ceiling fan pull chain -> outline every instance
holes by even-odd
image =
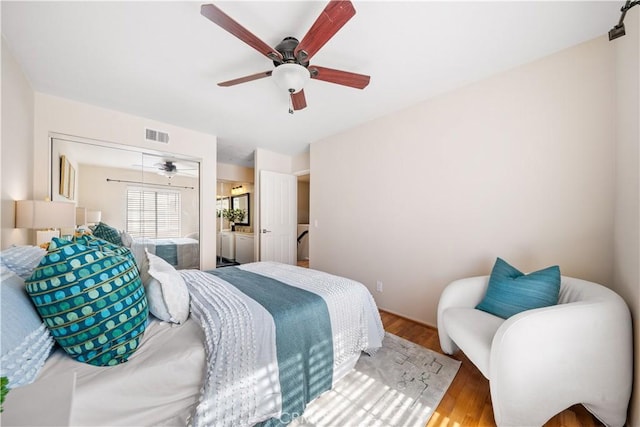
[[[289,114],[294,114],[293,103],[293,101],[292,96],[294,92],[293,89],[290,89],[289,92],[290,92],[289,97]]]

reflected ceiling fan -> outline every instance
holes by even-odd
[[[153,166],[145,165],[132,165],[135,167],[143,167],[144,169],[157,171],[158,174],[171,178],[178,174],[179,172],[197,170],[197,168],[191,168],[182,166],[174,160],[162,160],[164,161],[153,164]]]
[[[258,51],[272,61],[275,67],[274,69],[218,83],[219,86],[227,87],[271,76],[275,79],[277,85],[290,93],[290,104],[289,113],[306,108],[307,104],[303,87],[310,78],[360,89],[364,89],[369,84],[370,76],[313,65],[308,62],[356,13],[352,3],[347,0],[331,0],[306,34],[301,41],[293,37],[285,37],[274,49],[268,45],[230,17],[213,4],[206,4],[201,6],[201,14],[219,26]]]

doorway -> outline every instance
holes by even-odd
[[[297,216],[298,220],[297,229],[297,265],[309,268],[309,252],[310,230],[309,224],[310,200],[310,173],[297,176]]]
[[[217,236],[216,267],[232,266],[254,261],[254,248],[253,225],[254,219],[253,208],[254,198],[252,197],[253,187],[252,183],[222,180],[218,180],[216,188],[216,232]]]

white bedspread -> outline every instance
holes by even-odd
[[[184,238],[165,238],[161,239],[141,238],[135,238],[130,248],[139,265],[145,256],[145,247],[151,254],[156,254],[157,247],[161,245],[176,245],[177,269],[195,269],[199,268],[200,257],[199,252],[199,241],[192,238],[182,237]]]
[[[216,276],[200,271],[181,271],[192,298],[191,306],[193,318],[200,324],[204,332],[207,360],[205,377],[200,394],[199,402],[190,425],[197,426],[248,426],[269,418],[279,415],[281,406],[279,376],[275,343],[275,326],[270,314],[259,304]]]
[[[192,295],[192,314],[202,325],[206,338],[208,368],[200,399],[192,425],[197,426],[222,425],[227,426],[248,426],[272,417],[279,417],[282,409],[278,379],[278,369],[275,344],[275,326],[270,315],[264,308],[218,277],[196,271],[182,271],[182,275]],[[344,373],[344,363],[353,360],[363,351],[373,353],[381,346],[384,332],[376,306],[368,290],[358,282],[321,272],[277,263],[254,263],[242,265],[241,269],[266,276],[320,295],[326,301],[332,328],[334,351],[334,381]]]
[[[144,334],[140,347],[126,363],[112,367],[97,367],[77,362],[59,350],[50,356],[36,381],[57,375],[61,372],[77,372],[77,380],[72,407],[72,426],[104,426],[179,425],[210,426],[215,425],[246,426],[281,415],[282,408],[273,319],[266,309],[225,281],[207,273],[183,269],[182,274],[192,294],[192,315],[182,326],[173,326],[153,319]],[[361,351],[374,351],[380,346],[384,332],[375,304],[367,289],[362,284],[317,271],[273,263],[244,264],[243,268],[319,294],[326,301],[334,337],[334,384],[354,366]],[[44,401],[39,408],[46,410]]]

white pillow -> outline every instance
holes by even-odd
[[[199,232],[193,232],[186,235],[185,238],[189,238],[197,240],[199,240]]]
[[[133,239],[131,235],[127,232],[123,230],[123,231],[120,232],[120,236],[122,243],[122,245],[128,248],[131,248],[133,241]]]
[[[151,278],[145,288],[149,309],[150,312],[157,318],[163,321],[170,322],[172,317],[168,311],[163,298],[162,289],[162,285],[155,278]]]
[[[153,315],[163,320],[174,323],[181,324],[187,320],[189,313],[190,296],[186,284],[180,274],[167,262],[161,258],[146,251],[149,267],[149,275],[159,283],[161,290],[161,301],[157,296],[158,292],[152,289],[147,294],[148,300],[154,299],[149,303],[149,307]],[[154,305],[157,309],[160,305],[164,305],[164,310],[161,309],[154,312]],[[146,291],[153,282],[150,280],[147,285]]]

